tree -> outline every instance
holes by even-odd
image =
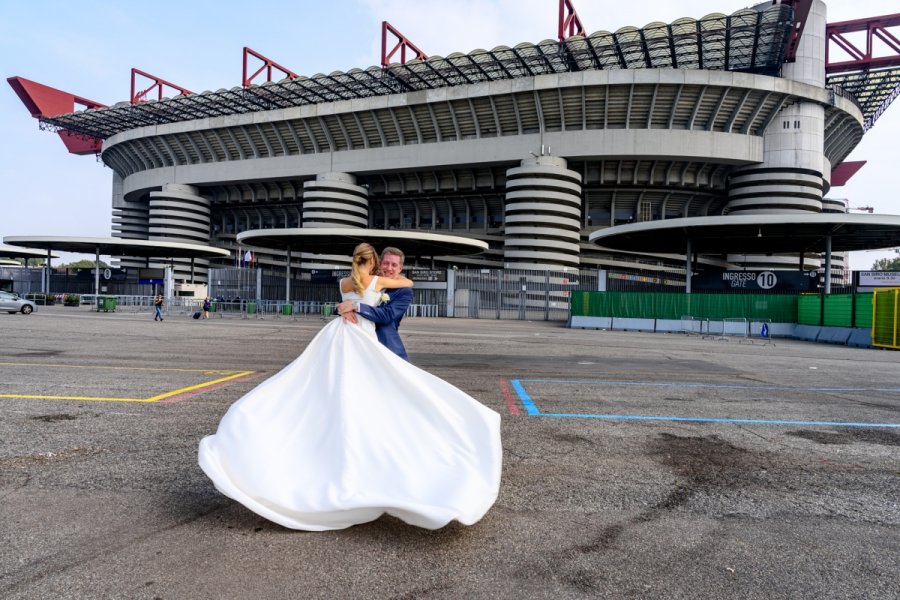
[[[78,269],[89,268],[91,269],[95,267],[95,260],[83,259],[67,264],[58,265],[57,268],[62,269],[68,268],[69,269]],[[99,264],[101,269],[109,268],[108,264],[101,260]]]
[[[896,258],[884,258],[876,260],[872,267],[872,270],[877,271],[900,271],[900,249],[896,249],[892,250],[898,255]]]

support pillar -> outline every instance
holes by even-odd
[[[685,278],[685,294],[691,294],[692,265],[692,249],[691,240],[687,238],[686,247]]]
[[[95,262],[95,285],[94,289],[95,293],[95,298],[99,293],[100,267],[100,247],[98,246],[96,247]]]
[[[291,267],[292,255],[290,246],[288,246],[286,250],[286,278],[285,285],[286,293],[285,302],[289,304],[291,303]]]

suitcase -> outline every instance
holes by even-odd
[[[195,319],[199,319],[201,316],[201,311],[196,311],[198,312],[193,313],[192,318]]]

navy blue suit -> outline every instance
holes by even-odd
[[[376,307],[360,304],[357,311],[359,315],[375,323],[377,337],[380,343],[405,360],[409,360],[407,353],[398,331],[399,324],[412,300],[413,293],[411,288],[400,288],[391,290],[385,290],[391,300]]]

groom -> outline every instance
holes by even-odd
[[[376,307],[355,303],[351,300],[340,302],[336,311],[346,319],[356,322],[354,312],[375,323],[377,337],[380,342],[390,350],[405,360],[409,360],[405,347],[399,335],[398,328],[401,320],[412,300],[413,294],[411,288],[384,290],[388,297],[387,301]],[[379,267],[380,277],[395,278],[402,272],[405,255],[402,251],[394,247],[385,247],[382,252]]]

